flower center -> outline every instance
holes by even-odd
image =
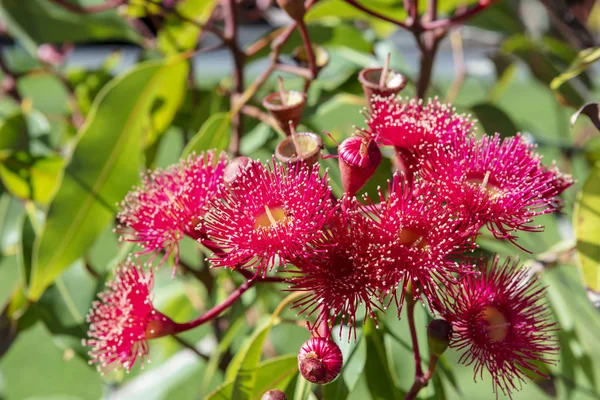
[[[483,309],[481,316],[481,318],[492,342],[499,342],[503,341],[506,337],[508,333],[509,328],[511,324],[507,319],[503,312],[496,307],[492,306],[488,306]]]
[[[270,208],[266,205],[264,206],[265,211],[256,217],[255,225],[255,229],[262,227],[266,228],[267,227],[275,226],[282,222],[286,221],[286,214],[284,208],[280,206]]]
[[[471,173],[467,174],[467,182],[476,186],[479,186],[483,189],[487,191],[491,198],[495,198],[499,197],[502,193],[502,191],[497,183],[492,179],[490,179],[490,171],[487,171],[484,176],[480,173]]]
[[[406,245],[410,247],[414,247],[418,249],[425,250],[429,247],[428,241],[421,234],[414,230],[409,228],[403,228],[398,234],[398,243],[402,245]]]

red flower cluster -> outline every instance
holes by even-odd
[[[547,361],[556,349],[551,339],[552,325],[540,300],[544,292],[527,281],[526,272],[508,264],[500,267],[496,259],[483,274],[470,256],[481,228],[486,227],[498,238],[517,242],[517,231],[538,231],[542,227],[533,225],[535,216],[555,211],[561,206],[558,197],[573,181],[554,166],[545,167],[531,145],[519,135],[502,140],[499,135],[475,138],[472,121],[436,100],[429,102],[373,97],[367,128],[341,143],[339,150],[340,170],[346,193],[340,201],[333,198],[326,173],[305,164],[285,165],[241,159],[227,166],[225,157],[208,152],[169,169],[148,174],[141,188],[127,195],[120,218],[123,239],[142,243],[144,253],[177,252],[178,242],[185,234],[200,241],[213,251],[212,266],[255,271],[255,277],[286,269],[290,290],[307,292],[294,305],[302,313],[316,318],[309,328],[320,336],[310,342],[316,348],[302,350],[309,355],[300,359],[313,382],[327,382],[336,377],[319,370],[328,359],[323,346],[336,322],[354,327],[361,304],[366,309],[365,318],[373,318],[395,299],[399,310],[408,292],[413,299],[427,302],[431,310],[446,318],[456,334],[453,346],[465,351],[462,361],[475,366],[476,375],[485,367],[490,370],[496,386],[508,393],[523,376],[522,368],[535,370],[533,360]],[[153,276],[146,276],[135,266],[119,272],[118,276],[90,314],[92,358],[103,370],[118,360],[129,369],[137,357],[147,357],[147,339],[169,330],[174,324],[154,310],[149,299]],[[394,174],[386,190],[380,190],[377,201],[358,202],[354,194],[373,176],[381,161],[380,145],[393,145],[399,174]],[[341,355],[337,349],[327,371],[339,371]]]

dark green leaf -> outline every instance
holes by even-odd
[[[498,133],[503,137],[507,137],[515,135],[519,130],[515,124],[507,114],[500,108],[488,103],[480,103],[471,107],[471,109],[475,114],[478,120],[484,128],[484,132],[491,135]]]
[[[524,35],[514,35],[502,44],[502,49],[507,52],[514,54],[527,63],[534,76],[541,82],[549,86],[553,79],[560,74],[562,67],[555,64],[545,50],[542,44],[534,42]],[[584,98],[577,88],[569,82],[566,82],[557,89],[556,94],[560,101],[574,107],[580,107],[584,102]]]
[[[58,398],[75,398],[83,400],[96,400],[102,396],[102,378],[97,372],[86,366],[84,362],[67,351],[61,351],[54,345],[52,336],[42,324],[36,324],[32,329],[20,333],[13,345],[0,362],[0,370],[4,376],[7,399],[47,398],[51,396]]]
[[[116,210],[114,204],[121,200],[127,192],[138,180],[139,169],[142,164],[141,141],[142,132],[153,104],[159,96],[166,96],[166,87],[170,92],[169,97],[163,97],[165,101],[178,103],[183,93],[187,71],[187,61],[181,58],[164,61],[155,61],[144,63],[106,86],[97,99],[93,111],[79,135],[80,139],[67,169],[60,188],[50,207],[46,224],[40,238],[36,244],[29,297],[34,300],[39,298],[47,286],[66,268],[84,253],[113,219]]]
[[[11,35],[17,39],[33,56],[37,56],[37,47],[43,43],[53,43],[99,41],[110,39],[116,39],[139,42],[139,35],[114,10],[103,13],[93,14],[78,13],[67,10],[51,1],[41,0],[28,0],[24,2],[19,0],[0,0],[0,13]]]
[[[374,400],[381,400],[402,398],[403,396],[397,385],[391,369],[387,350],[383,338],[383,332],[375,327],[373,322],[369,320],[363,329],[367,346],[366,350],[367,354],[366,362],[364,371],[369,389]]]

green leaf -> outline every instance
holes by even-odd
[[[84,400],[94,400],[102,397],[102,378],[97,372],[87,366],[85,362],[59,349],[54,345],[52,336],[43,325],[38,323],[31,329],[25,332],[21,332],[9,350],[0,362],[0,371],[3,375],[6,399],[20,399],[47,398],[51,396],[64,399],[73,398]]]
[[[363,329],[367,347],[366,349],[367,355],[364,371],[369,389],[374,400],[379,400],[403,398],[402,394],[396,383],[395,379],[390,368],[390,363],[386,347],[384,342],[382,330],[377,329],[370,319]]]
[[[550,85],[553,79],[561,73],[562,67],[554,63],[543,43],[538,43],[533,41],[525,35],[517,34],[504,41],[501,47],[503,51],[514,54],[526,62],[535,78],[546,85]],[[555,94],[562,103],[565,103],[573,107],[580,107],[584,102],[584,98],[578,89],[569,82],[566,82],[555,91]]]
[[[10,151],[27,150],[29,142],[27,131],[27,124],[24,115],[19,111],[9,116],[0,122],[0,152],[5,151]]]
[[[17,254],[20,241],[20,230],[24,208],[22,202],[6,193],[0,195],[0,253],[3,255],[13,255]]]
[[[553,90],[556,90],[567,81],[579,75],[600,58],[600,47],[595,48],[590,48],[580,51],[575,59],[565,71],[551,81],[550,86]]]
[[[255,385],[252,391],[248,393],[246,398],[255,400],[259,400],[266,391],[273,389],[283,390],[288,384],[297,372],[297,355],[285,355],[268,360],[261,363],[257,366]],[[204,400],[229,400],[236,397],[234,389],[236,380],[229,380],[207,396]]]
[[[489,134],[499,133],[503,137],[507,137],[515,135],[519,130],[515,124],[507,114],[503,110],[498,107],[488,103],[480,103],[471,107],[471,109],[475,114],[479,122],[483,127],[485,132]]]
[[[598,294],[600,294],[600,184],[600,167],[596,166],[591,172],[584,185],[582,190],[579,194],[578,200],[575,207],[573,223],[576,231],[577,243],[576,247],[579,260],[579,264],[583,274],[583,279],[588,291]]]
[[[136,43],[140,42],[140,37],[115,10],[101,13],[86,14],[69,11],[51,1],[43,0],[0,0],[0,14],[5,23],[11,36],[15,37],[19,42],[31,55],[36,56],[38,46],[43,43],[88,42],[110,40],[124,40]],[[79,4],[85,4],[81,0]]]
[[[158,33],[157,40],[158,48],[166,54],[171,55],[184,51],[191,50],[197,45],[200,29],[198,25],[184,20],[171,12],[168,16],[164,25]],[[178,14],[202,24],[208,20],[217,4],[219,0],[184,0],[177,2],[176,9]]]
[[[183,150],[182,157],[186,157],[194,152],[199,153],[211,149],[215,149],[218,151],[223,151],[227,149],[230,139],[230,135],[231,117],[230,113],[221,112],[213,115],[207,120],[205,122],[200,129]]]
[[[165,87],[171,88],[171,95],[163,101],[178,102],[184,88],[188,65],[183,57],[164,61],[152,61],[140,64],[136,68],[107,85],[98,97],[86,123],[79,133],[79,140],[60,187],[49,209],[46,224],[35,248],[31,285],[28,293],[32,300],[38,299],[55,278],[86,251],[114,218],[115,210],[114,204],[121,200],[137,181],[142,159],[141,147],[142,133],[152,106]]]
[[[1,160],[0,166],[0,178],[7,189],[16,197],[23,199],[29,199],[43,205],[49,203],[57,188],[63,171],[64,161],[61,157],[56,156],[42,157],[36,157],[24,152],[19,152]]]
[[[339,377],[337,379],[330,383],[322,387],[323,400],[345,400],[350,395],[350,391],[343,378]]]

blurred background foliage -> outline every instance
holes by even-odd
[[[164,167],[178,161],[182,153],[228,147],[231,118],[228,91],[231,87],[232,64],[228,52],[214,47],[215,39],[173,13],[164,13],[166,0],[135,0],[102,13],[80,13],[56,3],[85,7],[101,4],[103,0],[0,0],[2,95],[0,106],[0,399],[194,399],[259,398],[266,389],[281,388],[293,399],[399,399],[412,383],[414,372],[407,325],[391,310],[382,316],[378,329],[371,323],[359,327],[356,341],[340,341],[345,360],[343,375],[333,383],[317,389],[297,376],[296,352],[309,333],[286,307],[278,316],[271,316],[285,294],[267,284],[254,287],[232,309],[212,323],[175,338],[164,338],[151,342],[151,363],[126,375],[116,372],[103,377],[87,364],[86,350],[80,345],[87,332],[85,314],[112,271],[134,248],[118,241],[113,229],[117,205],[145,168]],[[565,193],[564,213],[540,217],[544,233],[522,233],[520,242],[531,254],[483,235],[480,239],[481,252],[516,256],[532,267],[548,287],[549,303],[559,327],[560,353],[557,365],[546,366],[552,378],[527,385],[514,398],[600,399],[600,303],[593,292],[600,292],[600,136],[590,120],[582,117],[571,128],[570,117],[580,106],[600,99],[595,62],[600,56],[600,48],[591,47],[600,27],[600,8],[597,3],[586,22],[566,21],[567,2],[501,1],[449,35],[443,42],[435,64],[430,96],[438,96],[478,119],[478,131],[509,136],[520,130],[536,143],[547,164],[555,160],[562,170],[573,174],[578,182]],[[393,66],[410,80],[402,95],[413,96],[419,56],[411,34],[367,15],[341,0],[320,0],[306,16],[311,39],[329,52],[330,62],[311,87],[301,128],[320,133],[325,129],[338,141],[352,134],[354,125],[364,126],[362,90],[355,76],[361,68],[381,65],[389,52]],[[208,270],[201,247],[184,238],[181,258],[186,265],[173,280],[168,265],[156,273],[155,306],[178,322],[188,320],[218,303],[239,283],[229,271]],[[494,399],[489,377],[475,385],[471,369],[457,364],[456,352],[445,354],[440,370],[419,398],[440,399]],[[287,24],[286,16],[268,1],[242,1],[240,38],[246,46]],[[246,117],[240,152],[255,158],[270,159],[280,135],[267,125]],[[176,13],[200,21],[220,17],[218,0],[179,0]],[[401,20],[406,13],[400,0],[361,1],[372,9]],[[252,82],[267,65],[268,50],[261,50],[247,60],[247,82]],[[371,194],[390,177],[391,163],[386,159],[365,191]],[[439,0],[438,14],[449,15],[474,1]],[[326,160],[335,194],[342,194],[335,160]],[[276,88],[274,75],[250,103],[258,107],[263,96]],[[301,42],[296,33],[281,51],[285,60]],[[283,73],[287,88],[302,88],[303,79]],[[429,314],[419,307],[416,324],[424,329]],[[327,152],[335,152],[335,143],[324,135]],[[589,115],[598,119],[598,110],[591,105]]]

